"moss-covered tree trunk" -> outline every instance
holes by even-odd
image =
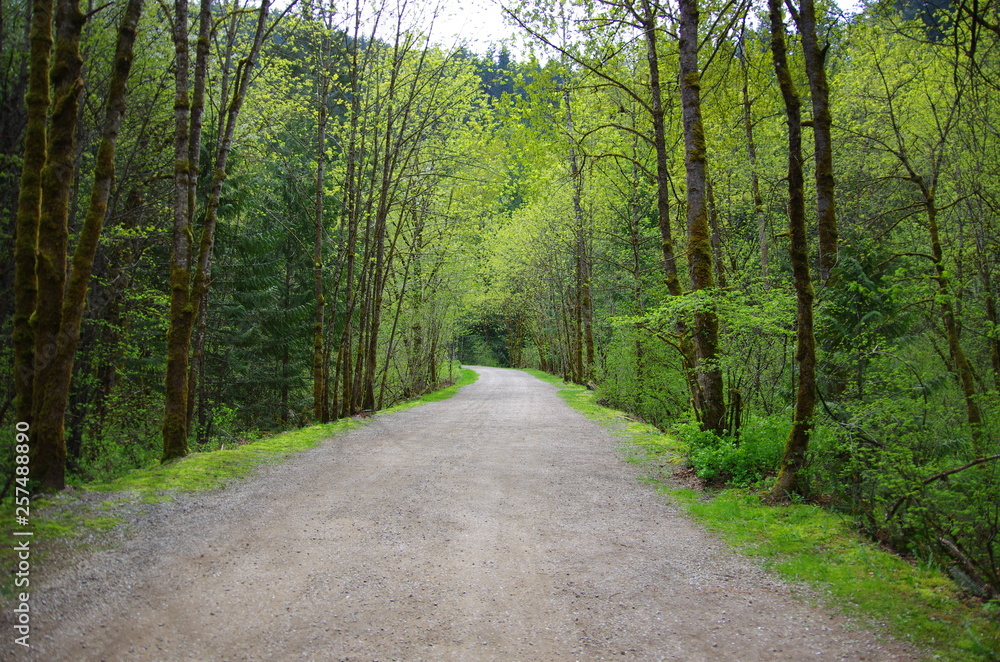
[[[221,200],[222,186],[227,176],[228,159],[231,152],[235,130],[246,95],[253,70],[263,41],[270,0],[263,0],[258,10],[256,27],[253,40],[249,54],[239,63],[231,101],[226,109],[223,129],[216,152],[211,187],[206,201],[198,252],[197,267],[193,281],[191,296],[192,316],[186,320],[189,325],[197,315],[206,299],[211,276],[211,270],[215,233],[218,217],[218,210]],[[189,328],[186,335],[190,338],[191,332]]]
[[[40,481],[43,490],[58,490],[64,488],[66,454],[64,430],[65,394],[58,393],[60,364],[68,348],[68,340],[60,331],[66,281],[69,199],[74,172],[76,126],[79,100],[83,87],[81,78],[82,60],[78,49],[84,19],[76,0],[58,0],[55,11],[55,48],[50,76],[53,98],[47,137],[46,160],[40,174],[41,194],[36,253],[37,299],[34,314],[34,375],[32,405],[32,417],[35,439],[32,461],[32,477]]]
[[[187,98],[187,36],[175,33],[175,45],[179,71],[182,49],[185,72],[182,79],[178,70],[176,82],[175,121],[175,154],[178,161],[175,171],[174,249],[171,267],[171,317],[168,335],[168,357],[164,427],[164,462],[186,455],[189,423],[187,402],[194,394],[188,390],[190,379],[188,372],[193,326],[206,299],[211,276],[211,266],[221,193],[236,126],[252,73],[264,37],[269,0],[262,0],[257,16],[256,30],[250,52],[238,65],[231,99],[224,108],[223,123],[213,167],[211,187],[206,201],[195,274],[192,283],[187,266],[190,262],[193,239],[190,223],[189,194],[190,178],[195,175],[190,154],[191,136],[186,127],[191,113]],[[200,69],[196,74],[199,80],[204,73]],[[179,7],[176,22],[181,23]],[[183,21],[186,26],[187,17],[185,9]],[[208,60],[199,60],[200,67]]]
[[[65,292],[58,295],[61,305],[56,352],[51,361],[51,367],[41,373],[38,384],[43,391],[36,396],[39,404],[36,447],[39,455],[39,471],[36,475],[46,488],[57,489],[64,487],[65,459],[66,455],[64,425],[73,365],[80,336],[81,323],[90,278],[115,174],[114,158],[118,135],[125,109],[126,84],[131,68],[136,31],[143,4],[142,0],[129,0],[120,25],[113,64],[101,141],[98,148],[89,205],[78,237]],[[78,43],[84,19],[73,3],[64,9],[67,26],[61,26],[56,48],[67,49],[67,59],[76,53],[76,58],[69,66],[71,76],[74,68],[78,79],[82,62],[79,58]],[[51,453],[55,462],[45,465],[41,460],[41,453]],[[64,216],[59,232],[63,232],[68,219]],[[69,182],[62,182],[67,194]],[[61,93],[57,91],[56,100],[60,101]],[[71,155],[64,165],[72,162]]]
[[[785,446],[776,482],[768,496],[772,501],[784,501],[799,490],[798,473],[804,464],[809,441],[815,404],[815,379],[816,353],[813,323],[813,290],[809,267],[805,218],[803,163],[801,148],[801,104],[793,83],[787,60],[783,14],[780,0],[768,0],[772,55],[775,70],[785,107],[788,129],[788,184],[789,194],[788,211],[790,246],[789,251],[797,303],[796,331],[798,375],[793,424]]]
[[[592,359],[592,349],[585,352],[585,346],[592,348],[592,337],[588,345],[585,328],[586,308],[589,304],[589,294],[586,279],[586,242],[582,201],[582,176],[579,166],[574,135],[572,110],[569,86],[564,86],[562,94],[565,111],[565,122],[567,134],[569,140],[568,161],[571,183],[574,226],[574,256],[573,320],[572,369],[573,380],[577,383],[584,384],[588,381]],[[585,357],[591,359],[586,362]]]
[[[30,45],[28,86],[26,95],[27,119],[17,212],[14,263],[14,308],[12,337],[17,421],[30,422],[32,417],[34,372],[34,336],[31,319],[36,303],[37,288],[35,255],[41,202],[41,172],[46,160],[47,120],[50,97],[50,62],[52,41],[53,0],[33,0],[29,38]]]
[[[663,105],[658,45],[657,15],[650,0],[641,0],[639,11],[633,13],[641,26],[646,48],[646,54],[649,71],[650,111],[653,127],[653,142],[655,154],[656,174],[657,221],[661,239],[661,250],[664,261],[665,282],[670,296],[681,296],[683,292],[679,278],[670,224],[670,194],[669,171],[667,164],[666,129],[666,114]],[[681,355],[682,370],[691,395],[692,407],[700,417],[702,397],[694,368],[695,354],[685,323],[678,321],[675,328],[678,339],[677,346]]]
[[[319,78],[317,106],[317,155],[313,252],[313,270],[315,309],[313,336],[313,415],[316,420],[325,423],[329,421],[329,411],[326,404],[326,395],[324,333],[325,329],[324,311],[325,305],[323,274],[324,204],[325,182],[325,167],[328,79],[323,67],[325,66],[325,58],[320,57],[316,71]],[[324,34],[322,51],[326,51],[326,35]]]
[[[683,125],[684,125],[689,272],[693,290],[711,292],[715,286],[712,261],[712,245],[708,219],[708,188],[706,143],[701,113],[698,28],[699,13],[696,0],[679,0],[680,18],[679,58]],[[718,318],[713,303],[706,301],[700,303],[694,317],[693,339],[699,388],[701,395],[701,422],[704,429],[720,434],[725,426],[725,403],[721,368],[718,364]]]
[[[189,141],[189,162],[191,166],[188,190],[188,219],[189,227],[193,225],[196,206],[199,175],[201,164],[201,145],[210,43],[212,35],[212,10],[213,0],[200,0],[199,25],[194,73],[194,82],[191,99]],[[189,361],[187,391],[187,426],[189,431],[193,423],[196,398],[198,377],[204,370],[204,347],[207,324],[205,309],[203,307],[195,322],[193,346]],[[204,417],[204,402],[200,403],[200,414]]]
[[[166,370],[162,462],[185,456],[188,452],[187,385],[191,330],[194,318],[190,300],[190,265],[193,237],[190,225],[189,190],[192,166],[190,159],[190,125],[188,15],[187,0],[175,0],[173,40],[175,49],[174,144],[174,178],[172,245],[170,267],[170,321],[167,338],[167,365]]]
[[[658,223],[661,234],[662,250],[665,261],[664,268],[666,283],[671,296],[679,296],[683,293],[678,274],[671,230],[669,225],[670,213],[669,171],[667,166],[666,125],[661,86],[656,15],[650,0],[641,0],[642,13],[637,15],[643,19],[642,26],[649,72],[650,109],[653,128],[653,138],[656,166],[656,186]]]
[[[820,282],[826,283],[838,259],[838,233],[835,202],[835,184],[833,166],[833,151],[831,130],[832,120],[829,101],[829,90],[825,69],[825,63],[828,46],[820,47],[818,40],[814,0],[800,0],[800,11],[794,12],[793,16],[802,39],[803,52],[809,84],[813,117],[812,122],[815,152],[815,180],[817,199],[817,222]],[[795,8],[790,1],[788,7]]]

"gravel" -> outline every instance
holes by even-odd
[[[219,490],[121,511],[130,523],[110,549],[48,561],[32,587],[32,649],[12,646],[10,608],[3,610],[3,659],[45,660],[502,660],[917,660],[919,652],[805,602],[794,589],[738,555],[682,515],[674,505],[637,479],[635,467],[622,462],[618,439],[565,405],[551,386],[518,371],[476,367],[481,378],[451,399],[376,417],[367,424]]]

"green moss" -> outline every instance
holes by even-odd
[[[1000,646],[1000,631],[988,608],[963,598],[950,580],[936,570],[920,567],[879,548],[859,535],[848,520],[815,506],[799,504],[777,507],[765,506],[758,495],[742,490],[726,490],[707,500],[689,490],[663,489],[682,503],[692,515],[743,553],[761,559],[764,565],[788,580],[807,583],[846,614],[885,623],[896,637],[932,650],[938,658],[949,660],[995,660]]]
[[[847,518],[806,503],[775,507],[764,505],[758,495],[748,490],[733,489],[709,494],[689,489],[675,489],[668,481],[670,467],[680,462],[685,450],[683,443],[649,425],[628,420],[627,414],[599,406],[593,393],[583,387],[565,383],[550,375],[529,369],[530,374],[559,387],[559,396],[590,419],[611,427],[626,440],[627,460],[647,467],[646,478],[705,526],[719,534],[727,543],[789,581],[808,584],[829,607],[863,621],[884,624],[895,637],[931,651],[934,660],[1000,660],[1000,606],[979,603],[962,597],[951,580],[935,569],[920,567],[888,552],[860,536]]]

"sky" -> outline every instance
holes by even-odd
[[[412,6],[426,7],[422,13],[431,14],[436,2],[438,10],[433,29],[432,40],[442,46],[449,47],[463,43],[471,50],[484,55],[491,45],[506,40],[512,53],[519,53],[524,51],[523,45],[524,39],[515,28],[504,19],[500,5],[500,0],[409,0]],[[838,5],[846,12],[857,12],[860,0],[836,0]]]
[[[489,45],[510,38],[514,31],[504,20],[500,6],[495,0],[441,0],[442,8],[434,27],[435,41],[439,41],[444,45],[451,45],[460,42],[466,42],[469,49],[482,54],[488,49]]]

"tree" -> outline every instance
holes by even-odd
[[[38,179],[41,193],[36,248],[37,297],[34,309],[34,350],[32,410],[30,420],[34,423],[35,439],[32,474],[46,490],[61,490],[65,485],[66,446],[65,441],[65,417],[73,364],[80,336],[80,324],[95,255],[105,216],[114,170],[115,148],[125,104],[126,84],[131,67],[133,46],[142,4],[141,0],[131,0],[126,8],[119,30],[111,84],[107,101],[102,140],[99,146],[89,207],[79,234],[68,278],[66,269],[70,188],[74,172],[75,138],[79,96],[82,90],[81,72],[83,63],[79,53],[79,41],[85,18],[74,1],[58,3],[55,17],[56,53],[52,68],[53,104],[44,163]],[[26,170],[33,171],[36,155],[26,161]],[[29,190],[33,174],[27,172]],[[25,192],[30,205],[31,190]]]
[[[815,405],[816,376],[816,351],[813,324],[813,302],[814,294],[809,267],[805,215],[804,185],[801,146],[801,104],[794,86],[788,63],[783,16],[780,0],[769,0],[768,4],[773,62],[785,107],[788,129],[788,209],[790,245],[789,250],[797,302],[796,327],[798,378],[792,426],[782,457],[777,479],[769,494],[769,498],[776,501],[786,500],[799,491],[798,474],[805,462]]]
[[[695,292],[704,291],[709,298],[715,286],[712,263],[712,247],[708,224],[708,202],[707,147],[701,114],[698,19],[698,0],[679,0],[680,17],[679,26],[679,59],[685,145],[686,190],[688,230],[688,262],[692,287]],[[701,419],[704,429],[721,434],[726,426],[725,405],[721,368],[718,363],[718,322],[713,303],[709,300],[701,304],[695,314],[695,322],[692,332],[696,353],[701,409]]]
[[[194,165],[191,157],[192,131],[189,126],[192,116],[188,97],[187,5],[179,0],[175,5],[174,39],[176,51],[175,148],[175,180],[173,247],[171,255],[171,312],[167,343],[166,392],[163,425],[163,462],[182,457],[188,453],[189,411],[189,364],[193,326],[208,293],[215,231],[223,183],[237,123],[259,52],[264,39],[270,2],[263,0],[257,12],[255,32],[248,54],[237,66],[231,99],[227,99],[220,122],[221,131],[213,165],[211,185],[206,202],[193,281],[189,274],[193,245],[191,198],[190,188]],[[206,75],[207,59],[199,58],[195,76],[198,81]],[[229,91],[224,86],[224,99]],[[193,119],[201,120],[196,112]]]
[[[835,190],[831,128],[832,121],[825,63],[830,44],[820,47],[817,34],[817,18],[814,0],[801,0],[800,10],[789,0],[787,5],[801,35],[805,66],[810,88],[813,117],[811,123],[813,129],[815,150],[815,176],[817,200],[817,227],[819,238],[819,277],[822,284],[827,282],[837,261],[838,249],[838,234],[836,217]]]
[[[33,0],[29,37],[30,49],[29,79],[26,97],[27,113],[25,142],[17,211],[15,250],[15,302],[12,339],[14,354],[13,370],[15,380],[16,414],[18,421],[31,422],[33,409],[34,357],[34,335],[30,319],[36,305],[37,296],[36,263],[35,255],[42,193],[41,172],[46,162],[47,120],[50,98],[49,66],[52,41],[53,0]]]

